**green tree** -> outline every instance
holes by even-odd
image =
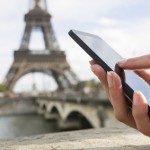
[[[87,81],[87,86],[93,89],[97,89],[102,87],[101,83],[93,79]]]
[[[83,81],[79,81],[76,87],[78,90],[83,89],[85,87],[89,87],[93,89],[93,90],[97,89],[101,89],[102,87],[101,83],[93,79],[89,80]]]
[[[6,92],[6,88],[4,84],[0,84],[0,92],[2,93]]]
[[[76,87],[78,90],[83,89],[86,85],[86,81],[79,81],[77,85],[76,86]]]

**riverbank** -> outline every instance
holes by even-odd
[[[150,148],[150,138],[145,136],[141,134],[135,130],[127,128],[102,128],[100,129],[94,129],[78,131],[69,132],[65,132],[53,134],[48,134],[35,136],[20,138],[12,140],[0,140],[0,149],[3,150],[55,150],[80,150],[78,149],[87,150],[138,150],[149,150]]]

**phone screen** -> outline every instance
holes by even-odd
[[[112,70],[115,71],[115,67],[117,62],[123,59],[117,52],[113,49],[103,40],[99,37],[95,35],[90,34],[74,30],[70,30],[69,34],[85,51],[99,64],[106,70],[104,71],[108,71]],[[147,100],[149,105],[150,105],[150,87],[145,81],[132,71],[126,70],[124,71],[125,75],[125,81],[123,81],[123,88],[125,91],[125,92],[130,100],[132,100],[133,96],[133,91],[136,90],[140,91],[143,93]]]

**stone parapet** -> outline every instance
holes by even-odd
[[[69,132],[65,132],[53,134],[49,134],[33,136],[29,137],[20,138],[12,140],[1,140],[0,143],[0,149],[3,150],[80,150],[131,150],[149,150],[150,148],[150,138],[143,135],[135,130],[127,128],[102,128],[100,129],[96,129],[77,131]]]

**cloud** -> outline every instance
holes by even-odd
[[[113,26],[117,24],[117,21],[113,19],[102,17],[104,18],[99,19],[98,22],[100,25],[107,26]]]
[[[135,3],[135,1],[133,0],[114,0],[112,3],[112,0],[100,0],[102,1],[96,0],[68,0],[50,0],[52,1],[48,1],[50,13],[51,12],[60,20],[69,18],[68,19],[79,21],[92,20],[94,19],[92,18],[97,18],[97,16],[101,16],[101,14],[107,14],[114,9],[118,7],[129,5],[134,5]],[[138,2],[137,0],[136,3]]]

